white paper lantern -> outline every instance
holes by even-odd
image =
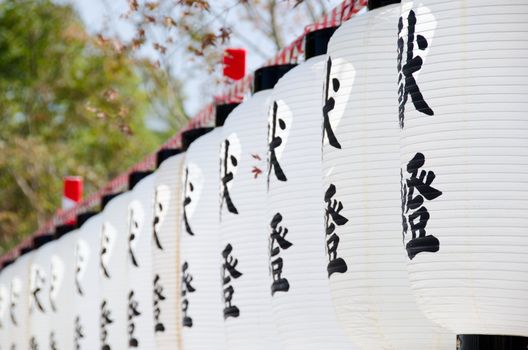
[[[10,334],[12,335],[10,348],[19,349],[27,348],[29,336],[28,328],[29,322],[28,318],[29,316],[28,310],[29,304],[29,284],[30,266],[33,252],[26,252],[18,257],[13,265],[13,277],[11,281],[9,308],[10,320],[11,327]]]
[[[327,260],[324,243],[323,193],[321,155],[321,111],[324,74],[327,59],[325,55],[312,58],[289,72],[276,84],[271,97],[268,122],[270,150],[267,176],[269,184],[268,195],[268,207],[266,225],[270,243],[274,289],[273,300],[274,320],[277,324],[285,349],[355,349],[337,320],[331,297],[326,266]]]
[[[349,21],[336,31],[329,44],[323,101],[323,165],[325,184],[324,193],[327,263],[334,304],[340,321],[354,342],[364,349],[396,349],[400,350],[455,349],[455,336],[441,329],[425,318],[415,301],[406,270],[407,259],[401,248],[402,241],[398,233],[401,226],[399,180],[399,132],[394,116],[397,109],[396,81],[394,55],[396,27],[400,13],[400,5],[390,5],[372,11]]]
[[[222,142],[220,150],[220,221],[221,243],[216,249],[216,255],[222,259],[219,265],[222,270],[223,296],[222,313],[225,324],[229,349],[277,349],[280,344],[272,313],[268,256],[268,239],[266,235],[266,158],[267,144],[266,140],[267,122],[267,112],[271,90],[267,89],[256,93],[250,98],[231,112],[222,129]]]
[[[222,133],[221,128],[217,128],[193,142],[187,152],[185,161],[183,178],[184,186],[183,218],[180,242],[180,268],[182,281],[181,292],[182,327],[183,349],[194,350],[226,349],[225,343],[221,278],[220,273],[221,261],[219,237],[219,212],[218,189],[220,185],[219,180],[219,163],[218,158]]]
[[[128,240],[128,228],[127,221],[129,204],[132,196],[131,192],[125,192],[110,200],[103,210],[103,220],[101,236],[100,261],[101,302],[99,307],[100,315],[100,336],[101,346],[110,349],[128,349],[128,333],[127,329],[128,321],[128,298],[129,292],[127,286]]]
[[[153,239],[153,214],[155,174],[150,174],[138,182],[134,187],[128,209],[128,257],[127,261],[128,287],[127,293],[128,309],[128,340],[129,348],[148,349],[155,349],[153,310],[153,296],[152,251],[151,243]]]
[[[75,275],[74,276],[73,296],[74,316],[74,330],[73,334],[74,340],[74,349],[79,350],[101,349],[100,334],[100,321],[101,317],[100,312],[101,305],[100,264],[101,236],[103,221],[103,214],[97,214],[84,222],[76,234],[74,266]]]
[[[51,272],[51,266],[52,256],[56,248],[56,241],[49,241],[35,250],[30,271],[29,311],[30,323],[30,330],[29,347],[32,349],[36,348],[41,349],[49,348],[54,341],[54,336],[51,335],[52,329],[51,325],[52,309],[50,302]]]
[[[154,328],[156,344],[156,349],[163,350],[181,349],[181,275],[179,267],[179,240],[181,229],[182,192],[182,163],[185,155],[181,154],[169,158],[163,162],[156,172],[154,235],[154,242],[152,243],[153,265]]]
[[[50,335],[53,347],[58,350],[74,348],[74,312],[73,308],[74,282],[74,258],[76,235],[78,231],[74,230],[69,232],[63,232],[73,228],[70,226],[63,226],[57,228],[58,233],[63,235],[55,243],[55,248],[51,258],[50,283],[50,295],[49,300],[51,308],[51,331]]]
[[[408,256],[410,279],[419,304],[429,318],[458,334],[484,334],[528,336],[528,256],[525,250],[528,240],[527,228],[528,188],[525,171],[528,161],[528,119],[525,114],[528,104],[528,35],[528,2],[521,0],[492,1],[488,0],[447,1],[433,0],[413,1],[403,0],[398,38],[401,143],[402,201],[405,246]]]
[[[10,314],[10,298],[11,280],[13,276],[13,270],[14,266],[12,264],[10,265],[4,266],[0,272],[0,349],[7,349],[10,347],[12,339],[11,329]]]

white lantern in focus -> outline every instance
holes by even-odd
[[[284,349],[355,349],[337,320],[331,297],[326,265],[327,259],[323,242],[324,235],[322,167],[321,163],[322,105],[321,100],[326,62],[325,45],[334,29],[326,29],[321,31],[308,34],[306,54],[316,55],[289,72],[277,83],[270,98],[268,137],[269,144],[267,180],[269,184],[266,227],[270,244],[271,265],[274,320],[279,330]]]
[[[178,154],[165,159],[160,165],[156,172],[152,253],[153,265],[153,300],[154,329],[156,345],[156,349],[164,350],[181,349],[181,276],[179,267],[179,239],[181,232],[182,188],[182,166],[185,154]]]
[[[214,349],[219,350],[226,349],[223,320],[222,286],[220,272],[221,261],[219,237],[219,208],[218,204],[219,172],[219,164],[218,157],[222,130],[217,128],[194,141],[187,150],[183,172],[183,201],[182,226],[180,240],[181,305],[183,349],[204,350]]]
[[[155,349],[153,307],[153,289],[152,258],[151,243],[153,239],[153,227],[154,193],[155,175],[150,172],[141,172],[131,174],[140,176],[133,185],[131,200],[128,207],[128,232],[127,287],[128,315],[127,319],[128,325],[128,340],[129,348],[148,349]]]
[[[527,228],[528,190],[525,167],[528,163],[528,119],[526,115],[528,104],[528,35],[528,2],[520,0],[493,1],[489,0],[446,1],[434,0],[408,1],[402,2],[398,39],[399,117],[401,132],[402,209],[405,252],[412,286],[420,307],[430,319],[458,334],[528,336],[528,256],[525,250],[528,240]],[[528,345],[525,339],[523,349]]]
[[[406,271],[407,260],[401,249],[401,237],[398,233],[401,225],[401,216],[397,209],[401,206],[399,182],[399,130],[394,116],[397,109],[396,79],[394,59],[395,40],[400,9],[399,3],[376,9],[348,21],[336,31],[329,44],[323,100],[323,167],[325,184],[324,193],[327,266],[335,309],[342,324],[355,343],[366,349],[395,349],[400,350],[455,349],[455,336],[435,325],[425,317],[416,303]]]

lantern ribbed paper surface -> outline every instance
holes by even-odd
[[[29,252],[17,258],[17,259],[13,265],[13,277],[11,282],[10,301],[9,309],[11,329],[10,332],[12,337],[10,346],[16,349],[22,349],[28,347],[28,340],[29,336],[28,329],[29,286],[29,278],[30,266],[33,252]]]
[[[51,270],[51,266],[52,256],[55,251],[56,241],[50,241],[34,251],[33,259],[30,272],[29,315],[30,319],[30,336],[29,340],[30,348],[46,349],[55,341],[50,335],[52,330],[51,325],[52,309],[50,304]]]
[[[154,214],[154,242],[152,243],[153,265],[154,328],[156,344],[156,349],[163,350],[181,349],[181,275],[179,267],[179,239],[181,230],[182,190],[182,163],[185,155],[181,154],[169,158],[162,163],[156,173],[155,203]]]
[[[92,217],[85,222],[79,230],[75,247],[75,262],[74,291],[73,297],[74,303],[74,349],[83,350],[100,349],[100,310],[101,306],[100,265],[101,236],[103,220],[103,215],[99,214]]]
[[[72,306],[74,293],[74,283],[75,267],[74,263],[75,253],[75,243],[78,229],[67,233],[55,242],[55,250],[52,256],[51,265],[50,297],[51,315],[51,324],[54,344],[58,350],[74,348],[74,311]]]
[[[220,128],[216,129],[194,141],[188,149],[184,165],[183,218],[180,243],[181,251],[180,255],[181,287],[182,333],[184,350],[195,350],[226,349],[224,331],[221,275],[221,261],[219,237],[219,203],[218,199],[219,177],[219,163],[218,158],[222,132]]]
[[[100,258],[101,302],[99,307],[100,317],[100,335],[101,347],[108,346],[112,349],[128,349],[128,333],[127,329],[128,309],[127,266],[128,260],[128,227],[127,223],[128,213],[128,208],[131,198],[131,192],[126,192],[110,200],[103,211],[104,218],[101,236]],[[149,280],[143,282],[149,285]]]
[[[280,345],[271,310],[271,300],[268,258],[268,239],[266,235],[266,178],[265,173],[267,144],[266,140],[267,122],[267,112],[271,90],[264,90],[255,94],[232,112],[227,119],[222,130],[222,142],[220,152],[220,177],[221,243],[217,248],[217,255],[222,259],[221,263],[224,301],[223,314],[229,349],[275,349]]]
[[[285,349],[355,349],[337,321],[331,298],[326,266],[327,261],[324,243],[323,190],[321,156],[321,100],[326,56],[311,59],[287,73],[277,84],[273,90],[269,112],[269,135],[270,151],[267,177],[269,182],[266,228],[271,242],[270,250],[273,276],[272,283],[274,320],[277,324]]]
[[[13,273],[13,265],[9,265],[4,268],[0,271],[0,343],[1,349],[9,349],[12,339],[11,335],[10,310],[10,291],[11,281]]]
[[[372,11],[349,21],[336,31],[329,44],[323,103],[323,165],[325,184],[324,191],[327,267],[335,307],[341,322],[355,343],[365,349],[396,349],[400,350],[451,349],[455,348],[455,336],[447,333],[426,319],[416,304],[406,271],[407,260],[401,249],[402,241],[399,234],[401,225],[399,175],[399,130],[394,118],[397,108],[396,79],[393,56],[397,21],[400,14],[399,5],[392,5]]]
[[[155,175],[151,174],[140,181],[134,188],[128,210],[128,262],[127,266],[128,280],[128,336],[129,348],[148,349],[155,349],[153,313],[153,297],[152,286],[153,280],[151,243],[153,239],[153,219],[154,189]]]
[[[488,0],[446,1],[403,1],[399,35],[400,97],[400,124],[402,128],[401,168],[402,174],[402,200],[405,245],[402,251],[408,256],[410,278],[419,304],[429,318],[459,334],[494,334],[528,336],[528,255],[525,248],[528,243],[528,184],[525,179],[528,162],[528,120],[526,113],[528,106],[528,35],[528,2],[519,0],[492,1]]]

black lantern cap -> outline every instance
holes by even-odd
[[[4,261],[3,262],[1,267],[2,269],[14,263],[15,259],[9,259]]]
[[[389,5],[399,3],[402,1],[400,0],[368,0],[368,10],[370,11]]]
[[[305,58],[306,60],[310,58],[326,54],[327,53],[328,43],[334,32],[336,31],[337,27],[332,27],[328,28],[322,29],[310,32],[305,36]]]
[[[103,196],[102,195],[100,206],[102,211],[110,201],[114,198],[123,193],[124,192],[117,192],[115,193],[107,194]]]
[[[182,151],[181,149],[177,148],[165,148],[167,149],[162,149],[157,152],[156,155],[156,169],[157,167],[158,169],[162,162],[171,157],[181,153]]]
[[[24,255],[32,251],[33,250],[32,246],[25,246],[20,249],[20,255]]]
[[[239,104],[240,103],[230,103],[228,104],[224,104],[216,105],[215,125],[216,127],[223,126],[225,122],[225,121],[229,115]]]
[[[33,238],[33,248],[36,249],[40,248],[41,247],[47,243],[53,240],[53,234],[49,233],[41,235],[40,235]]]
[[[75,229],[76,227],[76,225],[72,224],[64,224],[55,227],[54,239],[58,239],[60,238],[69,232]]]
[[[254,76],[253,89],[253,93],[273,88],[281,77],[285,74],[290,70],[296,66],[296,64],[286,64],[282,65],[277,65],[265,67],[260,68],[255,71]]]
[[[186,151],[192,142],[193,142],[198,138],[206,134],[214,129],[215,128],[209,127],[205,127],[203,128],[197,128],[188,130],[182,133],[181,140],[182,138],[182,151]]]
[[[493,335],[457,335],[457,349],[464,350],[524,350],[528,349],[528,337]]]
[[[128,189],[131,190],[144,178],[153,173],[149,170],[147,171],[136,171],[129,174],[128,181]]]
[[[97,211],[86,211],[88,212],[81,213],[77,215],[76,224],[77,222],[77,228],[79,228],[89,219],[98,213]]]

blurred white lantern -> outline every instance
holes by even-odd
[[[100,274],[100,265],[101,235],[103,219],[103,214],[87,213],[77,216],[77,223],[80,228],[76,234],[76,240],[74,250],[75,257],[73,267],[75,272],[73,287],[74,331],[73,335],[74,339],[74,345],[73,349],[82,350],[100,349],[100,317],[101,297]]]
[[[128,207],[132,196],[130,191],[118,195],[108,201],[103,211],[103,221],[101,234],[100,259],[100,271],[101,301],[99,309],[100,315],[100,334],[101,348],[110,349],[128,349],[128,334],[127,330],[128,300],[127,275],[128,251],[128,227],[127,223]]]
[[[9,315],[11,326],[10,333],[12,337],[9,349],[20,349],[27,348],[29,343],[28,323],[29,312],[28,314],[29,300],[29,278],[30,266],[33,254],[30,247],[25,247],[21,249],[20,254],[13,265],[13,270],[10,290]]]
[[[59,349],[74,349],[74,311],[72,306],[74,289],[74,261],[75,243],[77,230],[74,230],[75,226],[67,224],[56,227],[55,234],[55,248],[51,258],[50,277],[50,294],[49,299],[51,310],[51,319],[50,346]]]
[[[154,331],[157,350],[169,350],[181,348],[181,276],[179,267],[179,240],[181,229],[182,191],[182,164],[185,154],[177,154],[180,150],[170,149],[165,149],[157,153],[158,166],[156,173],[152,250],[153,268],[153,301]]]
[[[394,57],[396,27],[400,13],[400,5],[394,4],[372,10],[345,23],[334,34],[329,45],[322,113],[323,117],[323,156],[325,221],[328,274],[330,281],[334,305],[340,321],[354,342],[364,349],[428,350],[435,349],[454,349],[456,336],[436,326],[424,316],[416,303],[406,271],[407,259],[401,248],[401,238],[398,234],[402,218],[397,210],[400,206],[399,169],[399,132],[394,116],[397,109],[396,80]],[[375,1],[368,4],[380,6],[392,1]]]
[[[155,175],[149,171],[145,172],[136,172],[131,174],[132,183],[130,184],[132,191],[131,200],[128,207],[128,238],[127,289],[128,315],[127,319],[128,325],[128,348],[149,349],[155,349],[153,307],[153,289],[152,258],[151,243],[153,239],[153,212]]]
[[[401,130],[402,213],[405,245],[411,282],[420,307],[430,319],[458,334],[507,335],[528,336],[528,255],[525,250],[528,240],[527,228],[528,190],[525,167],[528,159],[528,119],[526,115],[528,104],[528,35],[528,2],[521,0],[472,0],[447,2],[439,0],[403,0],[398,39],[399,118]],[[525,349],[528,344],[526,338],[520,348]]]
[[[268,239],[266,235],[266,178],[265,174],[267,143],[267,114],[270,93],[277,80],[294,65],[284,65],[262,68],[255,72],[255,94],[231,112],[222,129],[222,141],[220,151],[220,224],[221,242],[216,253],[222,260],[219,266],[222,270],[223,296],[223,317],[227,334],[228,349],[273,349],[281,347],[271,308],[271,280],[269,276]]]
[[[221,294],[222,290],[220,271],[221,262],[219,236],[219,214],[218,189],[220,185],[219,178],[219,164],[218,157],[222,130],[217,128],[194,141],[187,150],[183,173],[183,216],[180,240],[181,303],[182,331],[183,349],[204,350],[221,350],[226,349],[223,323],[223,306]],[[184,133],[184,141],[191,136],[195,137],[197,133],[203,133],[203,129],[195,129]]]
[[[11,345],[12,339],[10,316],[10,296],[11,282],[13,275],[13,260],[9,260],[4,262],[2,268],[0,272],[0,349],[9,349]]]
[[[276,85],[270,98],[269,119],[269,145],[267,178],[269,183],[266,228],[270,242],[271,270],[273,274],[273,320],[277,323],[284,349],[353,349],[354,347],[338,322],[332,303],[326,267],[327,260],[323,240],[324,234],[322,169],[321,160],[321,137],[322,131],[321,116],[323,85],[326,61],[326,46],[335,29],[329,28],[307,34],[306,40],[306,62],[288,72]],[[260,237],[262,230],[256,230]]]
[[[51,326],[52,308],[50,303],[51,271],[51,264],[52,256],[55,250],[56,243],[53,239],[53,235],[47,234],[35,238],[34,243],[34,251],[30,271],[29,310],[30,325],[29,346],[31,350],[35,348],[42,349],[48,348],[53,343],[54,339],[51,333],[52,329]]]

